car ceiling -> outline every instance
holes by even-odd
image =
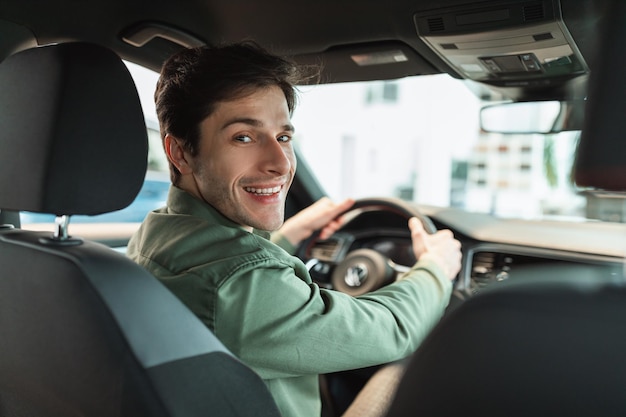
[[[38,45],[77,40],[94,42],[111,48],[124,58],[158,70],[163,61],[182,46],[158,36],[139,48],[122,40],[145,27],[162,28],[173,33],[184,32],[190,42],[214,44],[253,39],[274,53],[289,56],[302,63],[323,63],[322,82],[399,78],[404,76],[445,72],[459,78],[459,73],[438,56],[417,34],[415,15],[462,8],[466,13],[487,8],[500,8],[530,3],[559,4],[552,0],[469,1],[465,0],[405,0],[383,1],[366,0],[354,1],[319,0],[315,2],[268,0],[181,0],[133,1],[121,0],[93,1],[65,0],[50,2],[43,1],[3,0],[0,6],[0,44],[0,54],[5,56],[18,50]],[[568,31],[589,67],[593,66],[596,33],[604,7],[604,1],[590,0],[560,0],[560,10]],[[390,49],[402,50],[407,61],[394,65],[356,66],[348,57],[362,53]],[[583,88],[569,80],[555,82],[552,89],[541,88],[543,98],[567,98],[573,95],[581,95]],[[501,94],[510,98],[524,98],[531,89],[519,85],[496,89],[491,94]],[[480,91],[484,84],[478,83],[473,88]]]

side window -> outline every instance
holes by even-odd
[[[149,144],[148,167],[144,183],[136,199],[126,208],[115,212],[94,216],[72,216],[71,224],[82,223],[141,223],[148,212],[165,204],[170,184],[167,160],[163,151],[153,98],[155,87],[159,74],[151,70],[129,62],[125,62],[135,82],[141,102],[146,122]],[[54,222],[54,216],[49,214],[22,212],[19,217],[23,228],[48,230]]]
[[[147,121],[146,122],[149,146],[148,157],[148,171],[156,171],[166,173],[168,172],[168,164],[162,147],[162,143],[158,123],[155,121]]]

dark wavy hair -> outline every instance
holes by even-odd
[[[169,58],[163,65],[155,92],[155,102],[162,140],[168,133],[180,140],[187,151],[195,156],[199,152],[200,123],[214,112],[217,102],[233,100],[244,97],[259,89],[277,85],[284,93],[290,114],[294,111],[297,101],[296,85],[308,81],[314,76],[286,59],[273,55],[251,40],[223,46],[207,46],[185,49]],[[180,172],[170,163],[170,172],[173,185],[178,183]]]

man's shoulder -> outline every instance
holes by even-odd
[[[283,264],[291,262],[287,253],[264,237],[250,233],[240,227],[231,227],[204,219],[188,215],[180,215],[159,211],[150,213],[140,228],[131,239],[128,249],[128,256],[146,267],[153,263],[173,274],[177,274],[183,271],[199,274],[215,274],[226,275],[237,269],[270,263]]]

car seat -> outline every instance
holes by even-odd
[[[72,42],[24,50],[0,62],[0,210],[22,210],[57,214],[55,234],[22,230],[4,224],[0,233],[0,416],[280,416],[263,380],[235,358],[191,312],[154,277],[120,253],[100,244],[70,235],[67,216],[78,214],[93,215],[125,208],[133,201],[144,179],[147,161],[147,135],[137,91],[125,65],[115,53],[94,44]]]
[[[624,392],[626,385],[626,362],[623,358],[626,347],[626,316],[622,313],[626,307],[626,289],[621,272],[600,267],[556,267],[552,269],[545,267],[513,271],[509,282],[496,284],[463,303],[436,326],[411,359],[388,413],[388,417],[429,416],[436,417],[465,415],[488,416],[611,416],[626,415]]]

